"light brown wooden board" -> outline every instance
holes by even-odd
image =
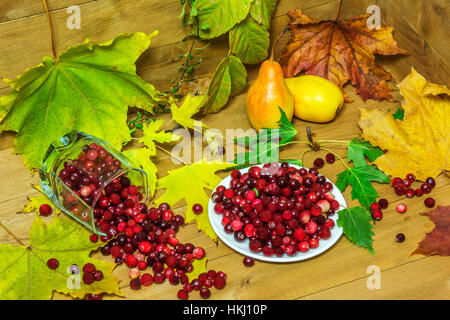
[[[229,280],[225,289],[213,291],[213,299],[331,299],[335,298],[350,299],[429,299],[450,299],[449,288],[448,258],[439,257],[409,256],[419,242],[434,225],[419,213],[426,210],[422,198],[405,199],[395,195],[390,185],[375,184],[377,191],[391,202],[383,220],[376,224],[374,242],[375,256],[354,246],[343,236],[330,251],[310,260],[292,264],[274,264],[258,262],[251,268],[244,267],[241,256],[219,241],[217,246],[205,234],[197,232],[196,223],[189,223],[179,231],[179,240],[191,242],[206,249],[209,268],[226,271]],[[150,49],[138,61],[138,74],[161,90],[170,86],[169,80],[177,75],[177,57],[187,50],[187,45],[179,42],[186,33],[177,17],[181,8],[178,0],[160,1],[115,1],[109,0],[87,1],[49,1],[55,26],[56,44],[58,52],[87,38],[97,41],[106,41],[121,32],[160,30],[160,34],[151,45]],[[410,56],[379,58],[398,83],[409,72],[411,63],[428,78],[439,83],[449,84],[447,42],[441,40],[441,31],[426,33],[423,20],[413,20],[414,14],[397,15],[397,11],[408,9],[407,0],[393,1],[378,1],[382,11],[382,24],[395,26],[394,34],[401,47],[409,50]],[[51,54],[47,21],[42,9],[37,6],[27,12],[18,10],[24,2],[17,0],[18,12],[26,12],[0,24],[0,75],[12,79],[28,67],[41,62],[42,56]],[[28,232],[35,215],[19,213],[27,202],[26,197],[38,194],[30,185],[38,182],[38,177],[29,174],[20,156],[13,155],[13,133],[2,133],[0,137],[0,180],[0,220],[24,242],[28,241]],[[336,120],[325,125],[313,124],[294,119],[293,124],[299,130],[298,140],[306,139],[305,126],[310,125],[317,139],[349,140],[361,133],[357,125],[360,107],[377,108],[394,111],[400,106],[400,102],[362,102],[351,86],[347,85],[345,89],[354,102],[346,104]],[[244,92],[231,100],[221,113],[205,116],[203,120],[209,127],[224,130],[228,128],[251,128],[245,113],[245,92],[257,76],[258,66],[248,66],[249,81]],[[300,8],[313,17],[321,19],[333,19],[336,13],[338,1],[319,0],[315,1],[280,0],[272,24],[272,39],[278,35],[289,19],[284,14],[289,9]],[[121,281],[120,285],[126,297],[132,299],[175,299],[178,288],[166,283],[135,291],[129,289],[126,266],[120,266],[113,272]],[[196,76],[207,84],[210,75],[227,51],[227,38],[216,39],[202,54],[203,61],[196,71]],[[82,30],[68,30],[64,24],[68,16],[61,8],[82,2]],[[440,176],[432,195],[440,205],[450,205],[450,184],[447,178]],[[367,269],[371,264],[381,267],[382,286],[381,290],[369,290],[366,285]],[[370,1],[343,1],[342,18],[365,13]],[[176,167],[165,153],[160,153],[155,159],[159,178]],[[281,158],[297,158],[305,147],[301,145],[284,147]],[[320,171],[334,181],[343,167],[337,162],[333,165],[327,165]],[[309,153],[305,157],[305,166],[310,166],[315,158],[326,154],[322,151],[316,154]],[[408,211],[402,215],[395,212],[395,205],[400,202],[408,203]],[[0,229],[0,243],[14,243],[14,239]],[[394,242],[395,235],[400,232],[406,234],[406,241],[401,244]],[[358,203],[351,200],[350,188],[343,192],[349,206]],[[185,204],[182,200],[176,206],[176,213],[184,214]],[[289,38],[286,34],[276,52],[276,57]],[[0,86],[0,96],[10,91],[3,82]],[[333,148],[341,156],[345,157],[345,148]],[[54,298],[68,298],[55,293]],[[438,6],[440,1],[434,0],[432,6]],[[189,298],[198,299],[198,293]],[[393,94],[399,100],[398,91]],[[445,10],[444,19],[448,18]]]

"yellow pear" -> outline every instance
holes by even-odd
[[[299,77],[289,78],[285,80],[288,87],[294,97],[294,114],[297,118],[308,121],[319,123],[323,123],[331,121],[334,119],[344,103],[344,97],[340,88],[330,81],[322,77],[311,75],[304,75]]]

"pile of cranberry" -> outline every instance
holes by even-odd
[[[231,171],[231,181],[228,187],[222,185],[218,186],[212,196],[215,212],[222,215],[222,224],[226,233],[233,233],[236,241],[243,241],[249,238],[249,247],[251,251],[257,253],[261,252],[266,256],[294,256],[297,251],[304,252],[318,247],[320,239],[329,239],[335,223],[330,217],[340,208],[331,191],[333,186],[324,176],[320,175],[317,168],[302,168],[298,169],[284,162],[280,165],[276,163],[267,163],[261,167],[253,166],[244,175],[238,170]]]
[[[179,299],[187,299],[189,292],[194,290],[199,291],[201,297],[208,298],[211,294],[210,287],[221,289],[225,286],[226,273],[219,271],[209,270],[190,282],[187,274],[193,271],[192,262],[196,259],[202,259],[205,255],[205,250],[190,243],[181,243],[176,237],[179,227],[184,224],[184,218],[179,215],[175,215],[167,203],[163,203],[156,207],[148,208],[146,204],[140,202],[143,198],[136,185],[131,184],[130,179],[125,174],[111,180],[120,170],[121,163],[105,150],[102,146],[93,143],[83,147],[82,151],[76,160],[66,162],[63,169],[59,173],[60,179],[89,206],[93,206],[95,224],[105,235],[101,236],[100,240],[107,243],[100,250],[103,255],[112,256],[117,264],[125,263],[129,267],[130,287],[135,290],[139,290],[143,286],[163,283],[166,279],[173,285],[182,284],[183,288],[178,293]],[[73,210],[79,206],[72,194],[68,193],[64,196],[65,208],[71,208],[74,214],[81,213]],[[89,239],[93,242],[97,242],[99,238],[97,234],[92,234]],[[101,294],[87,297],[90,298],[101,298]],[[151,267],[152,273],[146,272]],[[89,214],[85,221],[91,218]]]
[[[429,194],[436,184],[434,178],[428,177],[425,182],[420,185],[420,188],[413,189],[412,184],[416,179],[414,175],[410,173],[403,179],[399,177],[395,177],[391,180],[391,184],[395,191],[396,195],[404,195],[408,198],[411,198],[415,196],[421,197],[424,194]]]

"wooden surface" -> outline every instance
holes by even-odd
[[[378,192],[390,202],[389,208],[384,211],[384,219],[376,224],[374,242],[375,255],[354,246],[343,236],[333,248],[309,261],[287,264],[275,264],[256,261],[254,268],[247,268],[242,263],[243,257],[219,241],[217,245],[202,233],[197,232],[195,222],[184,226],[179,233],[180,240],[191,242],[206,249],[209,269],[222,270],[228,274],[228,284],[224,290],[214,290],[211,298],[218,299],[450,299],[450,259],[437,256],[427,257],[419,255],[409,256],[421,239],[433,228],[433,224],[419,213],[426,210],[422,198],[405,199],[395,195],[389,185],[375,185]],[[96,1],[78,0],[48,0],[55,27],[56,50],[61,53],[67,46],[76,44],[87,38],[100,42],[108,40],[122,32],[161,30],[159,36],[152,42],[151,47],[138,61],[138,74],[162,90],[170,86],[169,80],[177,76],[177,57],[186,51],[187,44],[179,43],[186,33],[177,17],[181,8],[178,0],[100,0]],[[394,35],[400,46],[408,51],[410,55],[399,57],[383,57],[379,59],[398,82],[409,73],[411,64],[428,79],[441,84],[449,85],[448,11],[445,0],[414,1],[418,5],[411,5],[411,1],[403,0],[352,1],[344,0],[341,17],[345,18],[365,13],[367,6],[376,2],[381,8],[383,25],[392,25],[395,29]],[[47,17],[39,1],[25,0],[8,1],[0,0],[0,76],[12,79],[27,68],[39,63],[44,55],[51,55]],[[37,176],[32,177],[23,164],[22,158],[13,154],[13,133],[2,133],[0,137],[0,220],[25,243],[35,214],[18,214],[27,202],[26,197],[37,194],[30,184],[39,182]],[[346,90],[354,102],[346,104],[335,121],[324,125],[310,124],[317,139],[349,140],[361,133],[357,124],[360,107],[379,107],[393,112],[400,106],[399,102],[376,102],[369,100],[365,105],[350,85]],[[328,19],[335,17],[339,1],[323,0],[280,0],[272,22],[272,38],[278,35],[288,20],[285,14],[288,9],[300,8],[315,18]],[[218,114],[206,116],[203,120],[210,127],[224,131],[228,128],[250,128],[245,113],[245,92],[232,99],[226,108]],[[121,281],[120,286],[127,299],[175,299],[178,288],[166,283],[135,291],[129,289],[126,266],[120,266],[113,272]],[[203,61],[196,71],[197,85],[205,84],[220,60],[227,53],[228,45],[225,37],[212,42],[208,49],[201,52]],[[439,205],[450,205],[450,184],[447,178],[439,176],[432,194]],[[80,5],[82,18],[80,30],[70,30],[66,28],[67,5]],[[367,268],[374,265],[381,269],[381,289],[369,290],[366,285],[368,277]],[[155,160],[161,178],[168,170],[178,167],[162,152]],[[304,146],[287,146],[281,153],[281,158],[298,158]],[[343,170],[339,162],[325,167],[320,171],[334,181],[337,173]],[[306,123],[296,119],[292,122],[299,131],[298,137],[304,138]],[[400,200],[408,204],[408,212],[402,215],[395,212],[395,206]],[[305,156],[305,166],[310,166],[316,157],[325,156],[325,151]],[[258,66],[248,66],[249,80],[246,90],[255,78]],[[7,233],[0,229],[0,243],[15,243]],[[400,244],[395,242],[395,235],[400,232],[406,234],[406,241]],[[349,205],[355,204],[348,189],[344,194]],[[0,95],[8,93],[7,83],[1,82]],[[175,212],[184,214],[184,203],[179,202]],[[276,51],[277,56],[289,37],[287,35]],[[345,149],[334,149],[345,157]],[[191,294],[191,299],[199,298],[197,294]],[[55,298],[67,298],[56,293]],[[394,92],[395,98],[400,99],[398,93]]]

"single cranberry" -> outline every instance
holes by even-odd
[[[252,257],[245,256],[243,260],[244,265],[248,267],[249,267],[253,266],[255,261],[254,260]]]
[[[46,204],[42,204],[39,208],[39,212],[41,216],[45,216],[45,217],[49,216],[52,212],[52,209],[50,205]]]
[[[104,277],[103,273],[101,272],[103,271],[97,270],[93,273],[94,275],[95,282],[96,281],[101,281]]]
[[[406,179],[407,179],[412,182],[416,181],[415,180],[415,178],[414,174],[410,173],[406,175]]]
[[[327,163],[331,164],[335,162],[335,155],[331,153],[327,153],[329,154],[326,154],[325,159]]]
[[[103,299],[103,295],[101,294],[87,294],[86,296],[87,300],[101,300]]]
[[[406,188],[405,194],[407,198],[412,198],[415,194],[415,193],[414,189],[410,188],[408,188],[407,190]]]
[[[97,234],[91,234],[90,237],[90,241],[94,243],[98,242],[99,237],[98,236]]]
[[[383,217],[382,211],[380,210],[375,210],[373,211],[372,211],[371,215],[373,219],[378,221],[382,219]]]
[[[188,298],[188,292],[186,290],[182,289],[177,292],[177,297],[182,300],[187,300]]]
[[[219,290],[224,288],[226,284],[226,281],[224,277],[220,277],[218,275],[215,279],[214,277],[213,283],[214,287]]]
[[[93,273],[89,272],[85,272],[83,275],[83,282],[89,285],[90,284],[91,284],[95,281],[95,277]]]
[[[421,186],[421,191],[422,189],[423,193],[428,194],[431,190],[431,186],[427,183],[423,183]]]
[[[197,214],[197,215],[202,213],[203,212],[203,208],[201,204],[200,204],[197,203],[193,205],[192,209],[195,214]]]
[[[95,266],[91,263],[88,263],[84,265],[82,269],[84,271],[82,272],[88,273],[92,273],[96,271],[96,270]]]
[[[324,160],[322,158],[318,158],[316,159],[315,159],[313,164],[315,168],[319,169],[323,168],[324,164]]]
[[[420,188],[419,188],[415,190],[415,195],[419,197],[421,197],[423,194],[423,190]]]
[[[141,282],[139,278],[134,278],[136,279],[131,279],[130,281],[130,285],[131,289],[136,290],[140,290],[141,288]]]
[[[426,198],[424,202],[425,206],[430,208],[434,207],[435,203],[435,200],[432,198]]]
[[[210,297],[211,293],[211,291],[207,288],[203,288],[201,289],[200,290],[200,296],[204,299],[208,299]]]
[[[405,213],[407,210],[407,206],[405,204],[401,203],[397,205],[396,208],[397,212],[400,213]]]
[[[402,233],[400,233],[396,235],[396,241],[399,242],[403,242],[405,239],[405,235]]]
[[[432,188],[434,188],[436,183],[435,184],[435,179],[431,177],[428,177],[425,182]]]
[[[59,261],[56,259],[52,258],[48,260],[47,263],[48,268],[53,269],[57,269],[59,266]]]
[[[378,203],[381,208],[382,209],[386,209],[388,207],[388,203],[387,199],[382,198],[382,199],[379,200]]]

